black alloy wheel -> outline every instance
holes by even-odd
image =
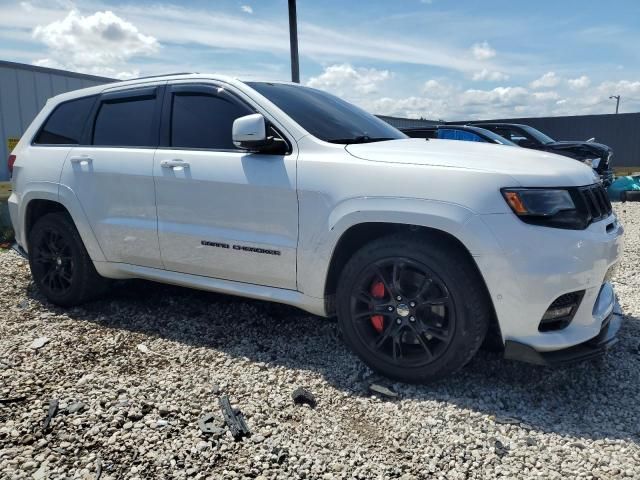
[[[60,232],[53,228],[45,228],[39,236],[36,244],[31,246],[31,251],[33,256],[33,260],[32,264],[34,269],[33,274],[48,291],[57,296],[64,296],[72,288],[74,272],[74,263],[70,244]]]
[[[410,232],[390,235],[371,241],[354,253],[341,272],[336,291],[336,306],[339,327],[345,342],[369,367],[393,379],[414,383],[424,383],[442,378],[458,370],[471,360],[483,342],[493,318],[493,311],[484,282],[472,258],[463,247],[437,233]]]
[[[355,330],[363,343],[374,353],[383,357],[389,362],[399,367],[418,367],[427,365],[442,355],[451,342],[455,329],[456,312],[448,290],[441,278],[425,265],[406,257],[391,257],[373,263],[360,274],[351,294],[351,314],[356,326]]]
[[[70,216],[64,212],[54,212],[42,216],[35,222],[28,235],[29,262],[34,282],[49,301],[58,305],[65,306],[78,305],[95,298],[105,292],[109,284],[108,280],[100,276],[97,272],[94,265]]]

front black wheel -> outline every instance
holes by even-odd
[[[339,324],[346,342],[369,366],[389,377],[408,382],[424,382],[437,379],[456,371],[469,361],[479,348],[486,334],[491,312],[486,292],[478,272],[457,246],[450,246],[437,237],[412,234],[385,237],[367,245],[355,254],[345,267],[339,282],[337,295]]]
[[[29,235],[29,261],[32,274],[35,283],[42,293],[53,303],[63,306],[71,306],[80,304],[92,299],[104,292],[107,285],[107,280],[99,276],[70,217],[62,211],[45,215],[36,221]]]

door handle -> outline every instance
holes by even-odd
[[[174,159],[172,160],[162,160],[160,164],[162,168],[189,167],[189,163],[179,159]]]
[[[72,156],[74,157],[70,157],[70,162],[73,163],[91,163],[93,159],[91,157],[87,156]]]

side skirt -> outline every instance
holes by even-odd
[[[233,281],[171,271],[122,263],[94,262],[95,267],[99,274],[107,278],[118,279],[138,278],[202,290],[286,304],[297,307],[315,315],[327,316],[324,299],[311,297],[297,291]]]

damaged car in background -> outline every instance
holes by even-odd
[[[593,138],[585,141],[556,141],[544,133],[528,125],[510,123],[488,122],[474,122],[473,125],[492,131],[521,147],[559,154],[582,162],[593,168],[599,175],[604,186],[608,187],[614,179],[614,172],[612,168],[613,149],[605,144],[596,143]]]

